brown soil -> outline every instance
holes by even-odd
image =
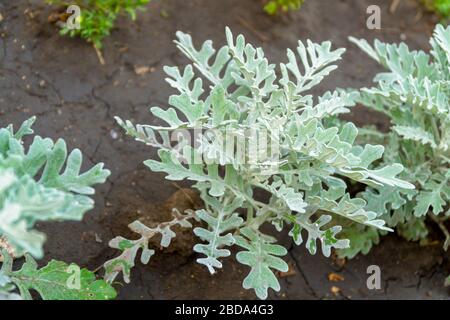
[[[225,25],[230,26],[234,33],[244,33],[249,42],[262,46],[270,59],[275,62],[285,61],[285,49],[295,47],[297,39],[332,40],[335,45],[349,48],[339,69],[321,85],[319,92],[338,87],[358,87],[369,85],[378,68],[370,59],[347,41],[349,35],[371,39],[376,37],[386,41],[399,41],[403,39],[413,48],[428,48],[428,40],[435,22],[433,16],[422,14],[415,0],[403,0],[395,13],[389,13],[390,0],[308,0],[301,11],[279,18],[268,17],[261,11],[261,0],[155,0],[133,25],[128,19],[121,19],[103,47],[106,66],[101,66],[92,47],[78,39],[61,38],[47,20],[50,10],[37,0],[1,1],[0,12],[4,19],[0,23],[0,127],[13,122],[17,125],[32,115],[39,115],[35,130],[39,135],[65,138],[71,148],[81,148],[86,156],[86,166],[102,161],[114,173],[106,184],[97,188],[96,207],[81,223],[54,223],[39,226],[50,236],[46,245],[46,257],[76,262],[93,269],[118,253],[107,247],[108,240],[119,234],[132,237],[126,226],[137,217],[152,223],[167,220],[171,205],[161,203],[179,189],[161,175],[152,173],[143,166],[142,161],[157,156],[155,151],[124,136],[113,120],[114,115],[144,123],[153,123],[147,107],[159,104],[165,106],[171,90],[165,82],[162,67],[166,65],[184,65],[186,60],[171,43],[176,30],[191,32],[197,44],[207,39],[223,44]],[[445,274],[450,273],[449,261],[439,245],[424,247],[391,236],[385,237],[369,256],[361,256],[343,265],[338,261],[308,254],[303,247],[295,247],[284,233],[279,241],[290,248],[287,260],[291,266],[290,272],[281,276],[281,293],[270,292],[273,299],[358,299],[448,299],[448,292],[443,286]],[[241,283],[248,269],[231,258],[224,263],[224,269],[213,276],[195,262],[197,256],[191,251],[193,236],[183,233],[172,249],[156,254],[148,266],[138,265],[132,273],[132,283],[120,289],[119,299],[254,299],[253,293],[242,289]],[[366,287],[366,268],[373,263],[382,267],[383,290],[369,291]],[[372,31],[365,27],[366,9],[371,4],[379,4],[382,9],[382,31]],[[358,124],[373,123],[385,129],[389,126],[384,119],[373,113],[356,107],[350,118]],[[183,208],[192,205],[178,193],[178,199],[169,200]],[[330,272],[343,276],[344,281],[329,281]]]

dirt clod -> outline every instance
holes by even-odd
[[[338,282],[343,281],[345,280],[344,276],[343,276],[340,274],[335,273],[331,273],[329,274],[328,275],[328,280],[331,282]]]

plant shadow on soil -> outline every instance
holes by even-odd
[[[285,48],[294,48],[298,39],[318,41],[332,40],[334,46],[349,48],[339,67],[314,93],[320,93],[335,87],[360,87],[369,85],[379,68],[347,40],[348,35],[392,42],[403,39],[413,48],[426,49],[436,18],[422,12],[415,0],[403,0],[393,14],[389,12],[389,0],[341,0],[337,1],[321,0],[306,1],[302,10],[283,17],[269,18],[262,12],[260,0],[155,0],[134,24],[124,18],[119,19],[117,27],[104,44],[105,66],[100,66],[93,48],[78,39],[61,38],[54,27],[46,22],[50,11],[40,0],[1,2],[0,9],[3,19],[0,23],[0,127],[13,122],[16,126],[32,115],[39,115],[35,130],[38,135],[65,138],[70,148],[80,148],[86,155],[85,166],[104,161],[113,174],[106,184],[97,188],[96,208],[81,222],[43,224],[38,227],[48,234],[46,257],[72,262],[94,269],[118,253],[106,245],[116,235],[132,236],[125,227],[137,217],[150,222],[166,220],[170,212],[170,203],[163,202],[179,189],[161,175],[152,173],[141,164],[144,160],[157,157],[155,151],[124,136],[113,120],[115,115],[142,123],[156,123],[148,111],[149,106],[158,105],[165,106],[172,89],[164,82],[163,65],[185,65],[187,61],[171,42],[177,29],[192,33],[196,45],[209,38],[217,44],[224,44],[224,29],[227,24],[235,34],[244,33],[249,42],[263,47],[271,63],[285,61]],[[449,299],[448,290],[443,287],[445,275],[450,272],[449,262],[439,243],[425,247],[403,241],[394,235],[387,236],[368,256],[360,256],[342,266],[336,259],[326,259],[319,254],[312,256],[302,247],[293,246],[291,241],[284,232],[279,237],[280,243],[291,249],[286,259],[292,270],[288,275],[281,275],[281,292],[270,292],[271,299]],[[138,264],[132,272],[132,283],[119,287],[119,299],[255,299],[253,292],[242,289],[241,284],[248,270],[231,258],[224,262],[224,269],[212,276],[194,260],[198,257],[191,250],[194,240],[190,234],[184,232],[171,249],[155,254],[148,266]],[[347,118],[360,125],[370,123],[385,130],[389,127],[385,118],[357,107]],[[382,9],[382,30],[369,30],[365,27],[366,7],[377,3]],[[380,266],[382,273],[382,290],[367,290],[367,267],[374,264]],[[178,207],[188,206],[185,195],[179,193],[168,202],[176,202]],[[345,280],[338,282],[329,282],[329,273],[339,273]]]

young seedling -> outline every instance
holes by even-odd
[[[72,37],[80,37],[91,43],[94,47],[101,63],[104,64],[104,60],[101,52],[103,39],[108,36],[113,28],[116,20],[121,13],[128,13],[132,20],[136,20],[136,10],[144,10],[145,5],[151,0],[46,0],[47,4],[59,6],[65,9],[76,6],[80,9],[79,13],[80,17],[75,17],[76,23],[80,27],[74,27],[63,21],[62,27],[60,31],[60,35],[68,35]],[[72,15],[64,13],[61,17],[65,20]]]
[[[76,149],[68,155],[65,142],[61,139],[54,143],[51,139],[35,136],[27,150],[23,145],[22,138],[33,133],[31,127],[36,118],[31,118],[23,123],[16,133],[11,125],[0,130],[0,246],[2,261],[0,273],[0,297],[17,298],[16,293],[11,293],[15,288],[19,289],[22,298],[30,299],[29,289],[35,289],[43,299],[86,299],[90,298],[101,299],[114,298],[115,290],[104,281],[96,281],[94,274],[86,270],[74,270],[75,265],[68,265],[62,262],[52,261],[45,267],[38,270],[37,265],[31,256],[43,258],[43,246],[46,236],[34,228],[35,224],[40,221],[81,220],[86,212],[93,208],[93,201],[89,196],[94,194],[93,184],[104,183],[110,172],[104,169],[102,162],[85,173],[80,173],[82,162],[82,153]],[[26,254],[26,262],[20,271],[12,271],[12,259],[20,257]],[[70,270],[80,271],[79,278],[74,280],[77,285],[72,288],[66,285],[72,276]]]
[[[269,14],[270,15],[274,15],[280,12],[287,12],[291,10],[299,10],[305,1],[306,0],[270,0],[264,7],[265,12]]]
[[[113,281],[119,273],[123,273],[127,283],[139,249],[143,249],[140,261],[147,264],[154,251],[148,248],[148,239],[157,234],[162,234],[161,246],[166,247],[175,235],[169,228],[176,224],[191,228],[189,220],[194,218],[202,221],[204,226],[193,229],[200,241],[193,249],[201,255],[197,261],[213,273],[222,266],[222,259],[231,255],[230,247],[237,246],[241,250],[236,254],[237,262],[249,266],[250,270],[242,285],[245,289],[254,289],[258,298],[267,299],[269,287],[279,292],[280,286],[273,270],[287,272],[288,266],[281,257],[287,255],[287,249],[277,244],[274,237],[263,232],[261,226],[272,223],[279,232],[287,226],[296,245],[301,245],[306,235],[306,246],[311,254],[316,254],[320,242],[323,255],[329,256],[333,248],[347,248],[352,244],[338,235],[342,228],[336,224],[336,217],[383,230],[389,230],[375,212],[366,209],[366,202],[361,198],[356,198],[347,191],[347,181],[378,187],[413,189],[413,185],[397,178],[404,168],[401,164],[394,164],[373,168],[373,163],[382,157],[384,147],[377,145],[358,146],[353,144],[358,132],[354,124],[347,123],[341,127],[333,124],[335,116],[347,112],[354,103],[354,94],[341,91],[329,92],[316,98],[307,93],[336,68],[335,62],[341,59],[344,49],[332,50],[330,41],[319,44],[299,42],[296,51],[287,50],[288,63],[281,63],[277,74],[275,64],[269,64],[262,49],[246,43],[242,34],[235,39],[228,27],[226,31],[227,44],[216,52],[211,41],[206,41],[199,51],[195,48],[189,35],[178,31],[176,45],[192,62],[182,71],[175,67],[164,67],[168,83],[178,92],[169,98],[170,109],[154,107],[150,110],[154,117],[165,122],[167,126],[145,125],[134,125],[129,121],[117,120],[127,134],[148,145],[157,148],[160,160],[149,160],[144,163],[154,172],[165,172],[169,180],[191,180],[204,202],[204,209],[183,214],[176,212],[172,221],[152,229],[138,222],[130,224],[131,229],[141,235],[140,240],[129,240],[119,237],[111,241],[111,246],[122,251],[121,255],[105,264],[106,280]],[[177,144],[171,138],[178,137]]]

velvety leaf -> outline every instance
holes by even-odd
[[[93,208],[93,201],[89,196],[95,192],[92,186],[99,183],[103,183],[110,174],[108,170],[103,169],[103,164],[98,164],[86,172],[80,173],[82,162],[82,153],[76,149],[68,154],[65,142],[60,139],[55,143],[50,139],[46,139],[36,136],[27,151],[23,145],[22,137],[33,133],[31,126],[36,118],[31,118],[22,125],[15,134],[12,125],[0,130],[0,236],[4,236],[13,247],[17,257],[27,252],[38,258],[43,256],[43,244],[46,236],[34,229],[34,225],[39,221],[81,220],[86,212]]]
[[[197,211],[197,217],[208,224],[208,228],[196,227],[193,232],[202,240],[207,242],[207,244],[198,244],[194,246],[194,251],[205,255],[207,257],[197,259],[198,263],[205,265],[211,274],[215,274],[215,268],[222,268],[222,263],[217,259],[230,256],[231,252],[223,247],[235,245],[236,240],[231,232],[242,225],[244,220],[240,217],[234,211],[242,205],[242,199],[236,198],[233,203],[223,205],[215,199],[207,196],[204,196],[204,201],[211,207],[212,211],[211,213],[205,210],[201,210]],[[224,232],[228,232],[224,236]]]
[[[239,262],[243,264],[251,267],[251,271],[244,280],[243,285],[244,289],[254,289],[257,296],[261,299],[266,299],[268,295],[268,289],[271,288],[276,291],[280,291],[280,286],[276,277],[271,269],[274,269],[283,272],[288,272],[288,266],[282,259],[277,257],[286,255],[287,250],[281,246],[269,242],[254,231],[248,228],[243,228],[241,232],[243,236],[236,236],[237,244],[248,251],[240,251],[236,257]]]

